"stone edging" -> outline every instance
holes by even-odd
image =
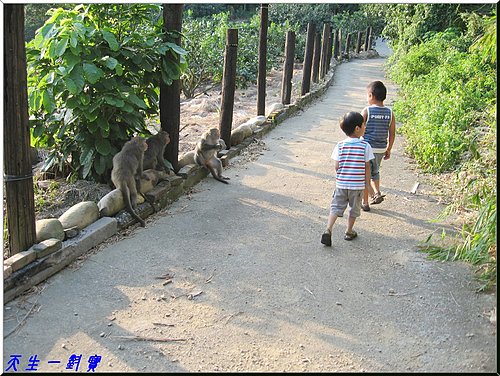
[[[79,234],[72,238],[64,241],[53,239],[49,239],[34,245],[29,249],[15,255],[4,261],[4,304],[12,300],[30,288],[45,280],[61,270],[86,252],[95,247],[120,231],[136,222],[128,212],[122,210],[114,217],[103,217],[83,229]],[[137,213],[144,219],[168,206],[209,174],[208,170],[196,165],[187,165],[180,169],[177,175],[168,177],[156,185],[152,190],[145,194],[146,202],[137,206]],[[287,105],[281,110],[269,114],[265,123],[257,127],[252,136],[248,137],[239,144],[221,152],[221,159],[224,165],[228,164],[229,160],[237,156],[256,139],[260,139],[285,120],[304,108],[317,98],[323,95],[333,81],[335,68],[340,62],[332,61],[331,68],[320,84],[313,84],[313,90],[300,98],[293,104]]]

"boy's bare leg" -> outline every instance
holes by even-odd
[[[330,213],[328,218],[326,231],[330,233],[331,234],[333,226],[338,217],[338,216],[332,213]]]
[[[373,197],[376,194],[380,194],[380,180],[371,180],[370,185],[371,191],[371,195],[369,196]]]
[[[363,191],[362,205],[368,205],[369,193],[369,189],[367,188],[366,187]]]
[[[348,219],[348,221],[346,233],[352,233],[353,227],[355,223],[356,219],[356,217],[353,217],[349,216]]]

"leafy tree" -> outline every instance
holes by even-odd
[[[160,6],[144,4],[109,5],[99,4],[77,5],[73,10],[54,9],[49,12],[50,17],[27,47],[28,77],[28,94],[32,136],[37,144],[51,150],[44,166],[46,170],[58,166],[61,171],[66,164],[71,170],[69,179],[83,178],[106,181],[112,166],[112,157],[133,133],[147,134],[144,117],[158,113],[159,77],[167,84],[180,77],[182,67],[163,59],[167,54],[182,55],[186,52],[178,46],[165,40],[161,25]]]

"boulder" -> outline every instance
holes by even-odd
[[[96,221],[99,217],[99,211],[98,207],[96,203],[91,201],[85,201],[77,204],[73,206],[60,216],[59,220],[64,228],[78,227],[80,230],[86,227]]]
[[[115,189],[104,196],[103,196],[97,205],[99,210],[99,213],[101,217],[105,216],[110,217],[115,215],[121,210],[125,208],[125,204],[122,193],[119,189]],[[167,171],[161,171],[153,169],[148,169],[143,171],[143,176],[141,180],[141,193],[145,194],[149,192],[161,181],[167,179],[171,174]],[[143,196],[139,194],[137,197],[136,204],[142,204],[145,200]]]
[[[281,103],[273,103],[269,108],[268,112],[268,116],[276,112],[278,112],[284,109],[284,105]]]
[[[65,237],[63,225],[58,219],[54,218],[48,219],[36,220],[36,243],[39,243],[48,239],[52,239],[54,238],[62,241]]]
[[[125,204],[122,193],[119,189],[115,189],[101,198],[97,205],[99,214],[102,217],[111,217],[113,216],[125,208]],[[143,195],[137,194],[137,204],[141,204],[145,201]],[[143,179],[141,179],[141,189],[142,187],[142,183]],[[148,192],[152,189],[148,190]]]
[[[245,123],[232,130],[231,135],[231,146],[237,145],[241,143],[244,139],[252,135],[253,134],[253,130],[252,129],[248,124]]]
[[[251,118],[251,119],[244,123],[245,124],[249,125],[254,132],[255,130],[255,129],[266,122],[266,117],[262,115],[261,115]]]

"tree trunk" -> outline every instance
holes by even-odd
[[[4,176],[6,196],[7,225],[9,241],[9,257],[32,246],[36,240],[34,196],[32,170],[30,154],[30,141],[28,115],[27,82],[26,60],[24,34],[24,5],[4,4],[4,11],[4,165]]]

